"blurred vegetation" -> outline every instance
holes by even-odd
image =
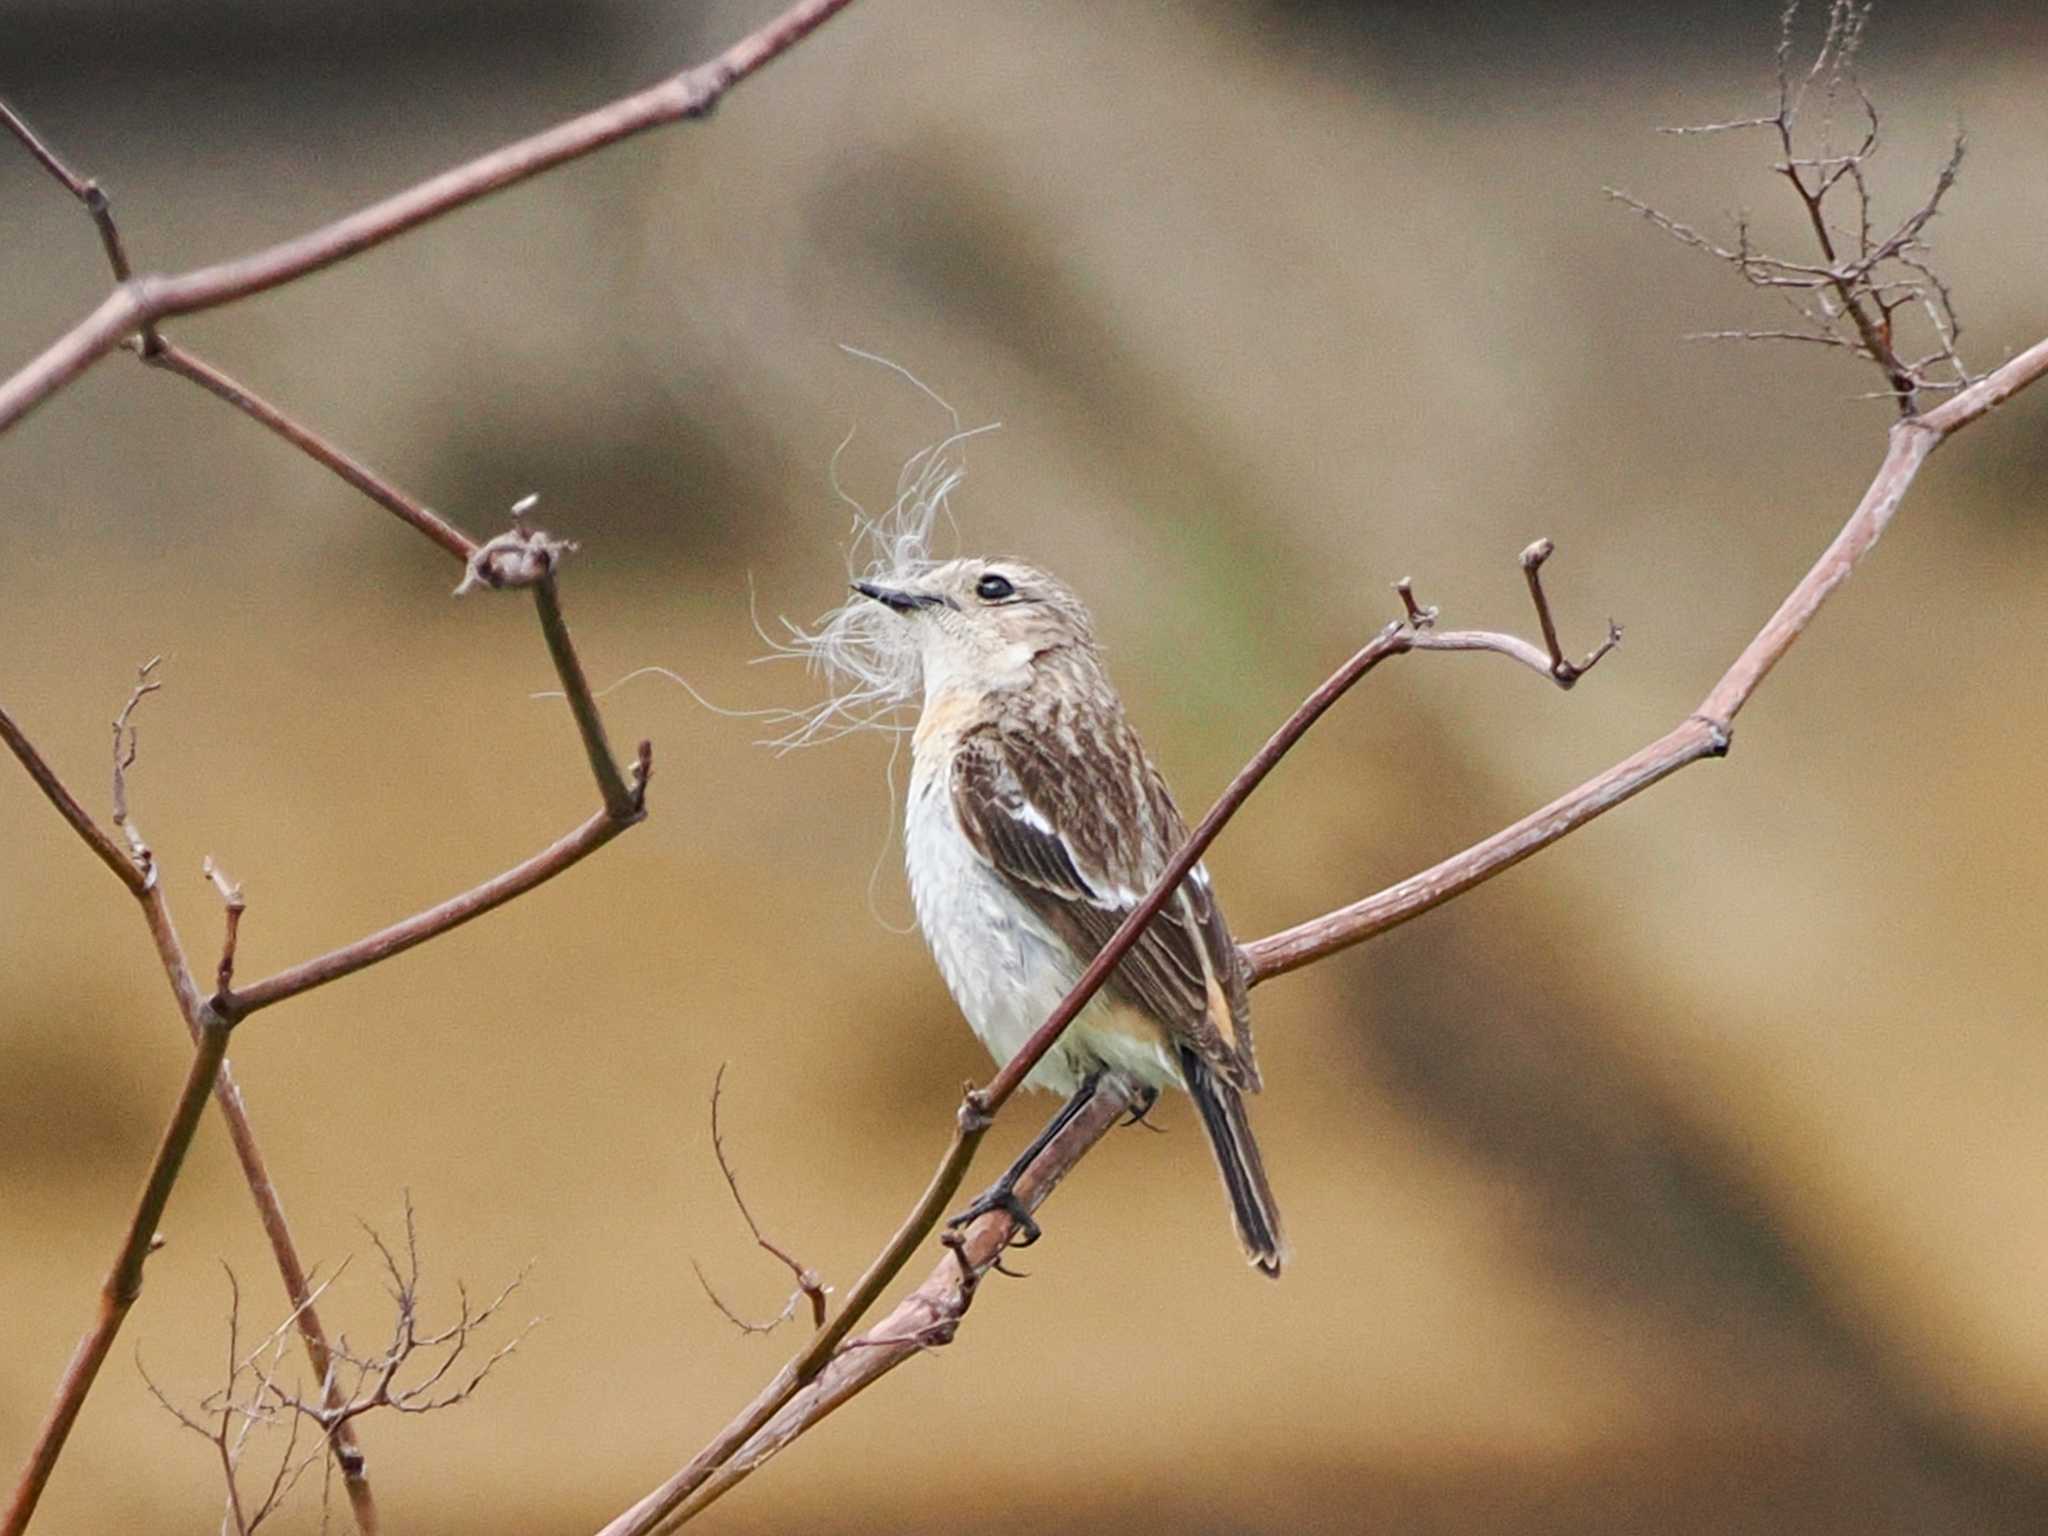
[[[1680,345],[1681,333],[1768,321],[1759,298],[1602,200],[1610,182],[1704,223],[1747,207],[1767,240],[1796,238],[1756,143],[1672,141],[1653,127],[1740,113],[1769,92],[1775,7],[1226,5],[916,7],[866,0],[699,126],[647,136],[176,335],[476,531],[534,489],[547,527],[584,541],[564,590],[586,661],[600,682],[659,663],[734,709],[806,702],[816,684],[757,657],[753,625],[836,602],[845,519],[827,472],[872,506],[944,415],[841,341],[900,359],[976,422],[960,537],[1067,572],[1093,601],[1131,708],[1191,809],[1204,803],[1296,696],[1389,615],[1400,574],[1455,622],[1524,625],[1517,550],[1544,533],[1567,633],[1588,642],[1612,611],[1629,643],[1568,698],[1484,660],[1419,658],[1344,705],[1254,803],[1210,860],[1240,932],[1263,933],[1411,872],[1612,761],[1688,710],[1853,506],[1878,458],[1888,409],[1835,357]],[[1060,1195],[1025,1284],[992,1285],[956,1346],[902,1372],[710,1517],[719,1530],[2032,1531],[2048,1523],[2048,1131],[2044,1131],[2048,745],[2047,399],[1974,427],[1932,462],[1887,541],[1743,716],[1730,762],[1698,768],[1451,908],[1256,996],[1269,1091],[1256,1109],[1300,1258],[1278,1288],[1246,1277],[1192,1123],[1110,1142]],[[431,1531],[588,1530],[667,1473],[756,1389],[793,1341],[735,1337],[688,1274],[693,1255],[741,1311],[773,1312],[784,1277],[753,1250],[710,1157],[706,1100],[725,1061],[729,1139],[763,1223],[843,1287],[922,1185],[962,1079],[988,1070],[907,925],[881,740],[768,757],[754,728],[644,679],[608,699],[615,740],[656,740],[652,820],[556,885],[427,949],[250,1022],[234,1057],[305,1252],[331,1269],[414,1193],[432,1288],[498,1282],[537,1257],[528,1297],[550,1320],[461,1412],[364,1431],[393,1522]],[[202,853],[246,884],[245,975],[341,942],[518,859],[584,815],[592,795],[526,603],[446,596],[457,573],[407,530],[194,389],[111,359],[0,442],[0,696],[92,804],[104,806],[106,724],[137,661],[165,652],[133,794],[197,956],[218,932]],[[771,5],[120,5],[68,0],[12,17],[2,90],[113,198],[140,266],[178,268],[280,238],[704,53]],[[11,1468],[73,1343],[176,1085],[186,1042],[128,903],[17,775],[0,804],[0,1436]],[[1917,200],[1959,115],[1973,148],[1935,237],[1979,368],[2048,333],[2048,23],[2031,7],[1881,13],[1866,70],[1892,135],[1879,186],[1897,209]],[[225,1256],[257,1317],[277,1289],[223,1136],[203,1130],[125,1341],[185,1400],[218,1376]],[[44,1504],[49,1532],[205,1526],[218,1475],[116,1351]],[[105,288],[90,226],[22,155],[0,155],[0,359],[26,360]],[[360,1263],[322,1310],[367,1339],[386,1302]]]

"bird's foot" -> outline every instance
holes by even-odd
[[[1163,1127],[1152,1124],[1147,1117],[1158,1102],[1160,1090],[1152,1085],[1141,1088],[1134,1096],[1129,1106],[1127,1117],[1122,1123],[1125,1128],[1140,1125],[1156,1134],[1163,1134]]]
[[[1002,1211],[1011,1217],[1017,1231],[1008,1246],[1028,1247],[1040,1239],[1042,1231],[1016,1193],[1013,1184],[1007,1179],[1001,1180],[971,1202],[963,1211],[949,1219],[945,1225],[950,1229],[961,1229],[991,1212]]]

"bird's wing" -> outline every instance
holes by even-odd
[[[1018,732],[988,725],[965,736],[952,762],[951,789],[957,818],[975,850],[1061,935],[1084,962],[1094,956],[1150,888],[1188,836],[1185,824],[1130,729],[1120,720],[1097,722],[1094,730]],[[1242,966],[1205,872],[1198,864],[1120,963],[1108,985],[1113,992],[1161,1022],[1174,1040],[1191,1046],[1230,1083],[1251,1092],[1259,1087]]]

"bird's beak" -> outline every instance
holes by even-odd
[[[851,584],[853,590],[888,607],[899,614],[909,614],[921,608],[950,605],[944,597],[888,588],[864,581],[856,581]]]

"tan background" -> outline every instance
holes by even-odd
[[[817,685],[757,656],[747,605],[806,618],[837,600],[843,522],[826,470],[874,504],[943,418],[840,341],[900,358],[981,423],[957,509],[966,543],[1040,558],[1090,595],[1133,710],[1189,806],[1203,805],[1295,698],[1394,610],[1386,583],[1407,572],[1455,622],[1526,625],[1514,553],[1543,533],[1573,643],[1622,618],[1625,649],[1570,697],[1485,658],[1407,661],[1341,708],[1242,817],[1210,861],[1241,933],[1263,933],[1408,874],[1631,750],[1688,710],[1852,506],[1880,454],[1886,409],[1836,357],[1680,345],[1681,332],[1773,320],[1759,298],[1602,200],[1611,182],[1709,222],[1740,205],[1788,227],[1756,144],[1661,139],[1654,125],[1747,111],[1769,86],[1769,6],[1454,10],[1427,24],[1343,9],[863,3],[699,127],[651,135],[179,335],[476,531],[535,489],[548,527],[584,540],[566,602],[596,678],[661,663],[735,708],[805,703]],[[1245,1273],[1185,1105],[1095,1155],[1053,1207],[1027,1282],[991,1285],[956,1347],[902,1371],[712,1515],[720,1530],[2025,1531],[2048,1521],[2048,1040],[2044,1040],[2048,400],[1975,427],[1929,466],[1891,537],[1744,716],[1730,762],[1699,767],[1446,912],[1256,996],[1269,1090],[1257,1113],[1299,1256],[1277,1288]],[[796,1341],[734,1337],[689,1275],[695,1256],[738,1306],[772,1312],[782,1277],[749,1246],[710,1158],[705,1099],[728,1061],[728,1138],[762,1219],[843,1287],[922,1185],[962,1077],[986,1071],[907,923],[878,738],[777,759],[658,680],[609,700],[616,737],[657,741],[652,820],[555,886],[433,947],[252,1021],[233,1055],[308,1256],[357,1259],[327,1311],[358,1342],[385,1326],[359,1217],[390,1231],[412,1190],[436,1298],[537,1263],[521,1310],[548,1318],[475,1404],[434,1419],[365,1425],[378,1490],[398,1529],[586,1531],[646,1489],[731,1415]],[[190,387],[111,359],[0,443],[0,696],[95,806],[105,807],[105,724],[137,660],[165,653],[134,795],[197,955],[218,932],[198,861],[214,853],[250,890],[243,970],[252,977],[357,935],[518,859],[582,817],[593,798],[526,603],[447,596],[455,570],[408,531]],[[76,3],[24,18],[8,95],[113,192],[140,264],[182,266],[283,236],[706,52],[769,6],[137,8]],[[19,1456],[80,1327],[176,1084],[186,1046],[139,923],[19,775],[0,781],[0,1460]],[[2027,8],[1964,20],[1881,16],[1869,78],[1895,133],[1880,182],[1894,212],[1918,193],[1959,113],[1975,146],[1937,237],[1981,366],[2048,332],[2048,32]],[[166,1220],[166,1247],[51,1488],[39,1530],[211,1529],[218,1474],[145,1394],[132,1359],[187,1401],[219,1373],[227,1259],[264,1320],[282,1307],[224,1138],[209,1120]],[[88,225],[18,154],[0,154],[0,362],[25,360],[104,289]]]

